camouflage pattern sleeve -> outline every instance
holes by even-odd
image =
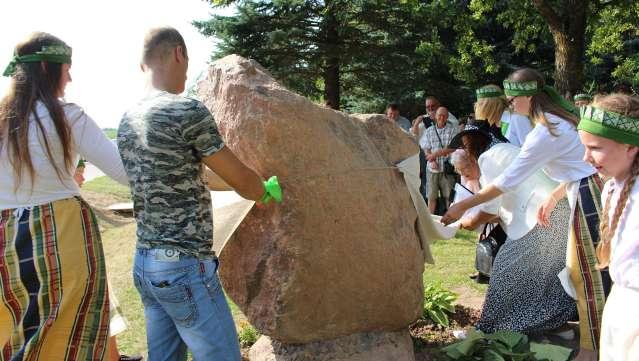
[[[205,157],[215,153],[224,147],[224,143],[220,135],[212,115],[208,109],[200,101],[194,100],[197,104],[187,118],[182,122],[181,127],[182,135],[185,141],[194,148],[200,157]]]

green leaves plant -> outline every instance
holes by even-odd
[[[447,346],[442,349],[450,360],[468,361],[481,360],[504,361],[567,361],[570,357],[572,350],[567,348],[555,345],[534,343],[529,343],[527,335],[510,331],[500,331],[490,334],[486,334],[477,330],[472,330],[468,332],[467,338],[454,344]]]
[[[454,302],[457,298],[456,294],[441,287],[441,285],[435,284],[430,284],[425,287],[424,294],[424,317],[432,320],[436,324],[441,327],[449,327],[449,321],[448,314],[455,313]]]

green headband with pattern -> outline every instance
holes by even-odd
[[[538,85],[537,81],[521,81],[523,82],[504,80],[503,84],[505,95],[510,96],[531,96],[539,93]]]
[[[477,99],[487,98],[491,98],[504,96],[504,94],[500,89],[492,87],[483,87],[476,90],[476,95]]]
[[[580,108],[581,112],[580,121],[578,125],[578,129],[599,136],[610,139],[623,144],[630,144],[639,147],[639,118],[633,118],[592,106],[585,106]]]
[[[590,101],[594,98],[591,95],[583,93],[579,93],[581,94],[576,94],[574,97],[574,101],[578,101],[585,100]]]
[[[542,92],[549,96],[553,103],[554,103],[568,112],[576,116],[579,116],[579,111],[573,104],[565,99],[552,87],[548,85],[544,85],[540,90],[537,81],[519,81],[505,80],[503,81],[505,95],[510,96],[533,96],[541,92]]]
[[[14,53],[14,57],[4,70],[3,75],[9,77],[14,75],[17,69],[17,64],[21,63],[25,63],[45,61],[57,63],[71,64],[72,49],[66,45],[60,44],[55,44],[53,45],[43,46],[41,50],[33,54],[28,54],[20,56]]]

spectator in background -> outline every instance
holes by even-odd
[[[448,122],[449,113],[445,107],[439,107],[436,112],[436,121],[435,126],[429,127],[420,141],[420,147],[424,150],[428,164],[427,172],[428,194],[428,203],[431,214],[435,214],[438,195],[442,196],[446,209],[448,206],[452,188],[455,182],[454,175],[449,173],[446,166],[449,156],[454,151],[446,147],[458,132],[458,127]]]
[[[574,102],[576,107],[580,107],[588,105],[592,102],[593,99],[591,95],[583,93],[581,93],[574,96]]]
[[[411,122],[406,118],[400,115],[399,107],[397,103],[390,103],[386,110],[386,115],[388,119],[392,121],[402,129],[407,132],[410,132],[411,128]]]
[[[425,140],[425,131],[436,122],[436,111],[441,105],[440,101],[435,96],[427,96],[425,100],[426,114],[421,115],[414,119],[412,123],[411,132],[416,138],[422,149],[420,152],[420,178],[421,180],[420,191],[426,202],[428,202],[427,189],[428,185],[427,168],[427,162],[423,148],[421,145]],[[458,124],[458,120],[453,115],[449,113],[448,120],[456,125]]]
[[[435,114],[438,108],[442,106],[441,102],[437,98],[433,96],[427,96],[425,102],[426,114],[420,115],[413,120],[412,125],[411,131],[417,138],[419,140],[423,137],[425,130],[436,122],[436,118]],[[458,119],[454,115],[449,113],[448,121],[454,125],[458,125],[459,123]]]

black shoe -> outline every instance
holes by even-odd
[[[138,355],[132,356],[124,355],[120,355],[119,361],[139,361],[143,360],[143,356]]]
[[[490,277],[479,273],[477,277],[475,278],[475,282],[479,284],[488,284],[490,279]]]

